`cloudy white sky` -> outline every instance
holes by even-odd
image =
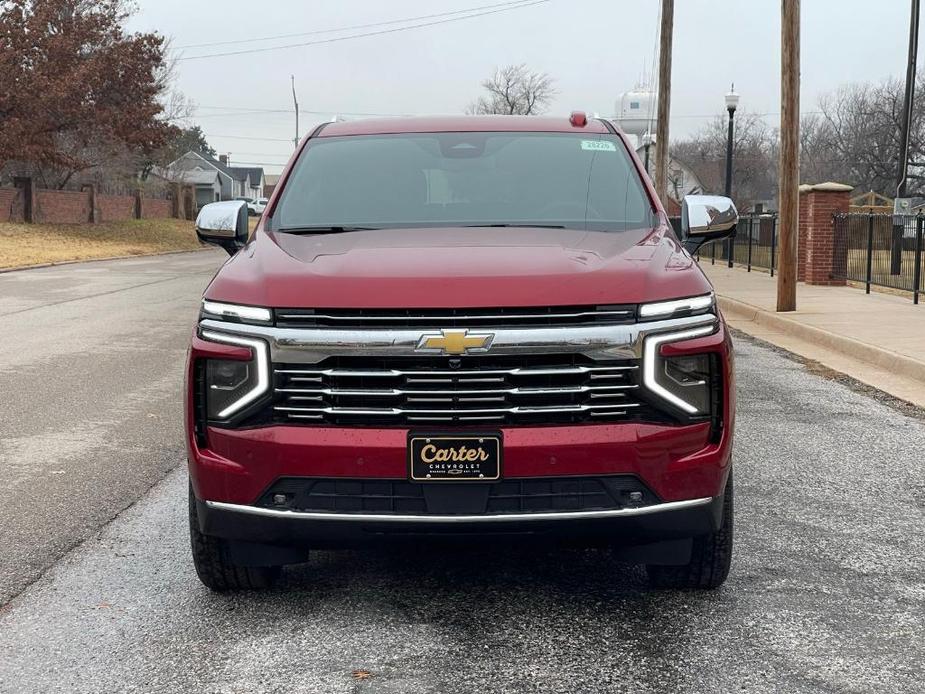
[[[263,164],[271,174],[279,171],[291,152],[294,127],[289,75],[294,73],[300,102],[302,132],[335,113],[357,118],[362,114],[459,113],[480,93],[479,83],[499,65],[524,62],[555,77],[558,94],[549,112],[566,114],[576,108],[612,116],[616,98],[652,69],[659,0],[548,0],[521,8],[404,31],[288,49],[200,59],[195,56],[310,42],[404,26],[400,23],[337,32],[331,30],[497,5],[504,0],[140,0],[131,28],[157,31],[171,39],[177,58],[177,87],[198,106],[194,118],[217,151],[231,153],[232,162]],[[740,108],[769,115],[772,122],[779,108],[779,0],[676,0],[671,132],[679,136],[698,130],[712,115],[723,113],[723,96],[732,81],[741,95]],[[904,75],[910,0],[803,0],[802,111],[814,110],[819,96],[847,83]],[[409,22],[415,24],[461,17],[464,13]],[[284,35],[288,38],[254,40]]]

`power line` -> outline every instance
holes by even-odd
[[[514,5],[523,4],[529,0],[508,0],[507,2],[503,2],[457,10],[384,21],[304,32],[263,37],[194,44],[190,44],[173,48],[172,50],[252,43],[290,38],[343,32],[395,24],[400,24],[456,15]]]
[[[240,156],[251,157],[271,157],[282,158],[288,160],[291,156],[291,154],[281,153],[257,152],[249,152],[236,151],[232,153]]]
[[[201,106],[201,108],[232,110],[239,109],[241,111],[231,114],[206,114],[194,116],[194,119],[205,118],[224,115],[239,115],[252,116],[270,113],[281,113],[291,114],[295,112],[291,109],[247,109],[243,107],[221,106]],[[407,117],[415,114],[396,114],[361,112],[352,112],[336,109],[321,111],[307,111],[300,108],[300,113],[314,115],[329,116],[335,113],[343,115],[356,116],[391,117]],[[236,135],[213,134],[208,137],[231,139],[237,139],[255,141],[282,142],[291,143],[291,138],[282,138]],[[718,113],[705,113],[703,114],[672,114],[669,120],[688,119],[712,119],[723,116]],[[767,117],[779,115],[779,112],[761,112],[745,114],[760,117]],[[824,112],[817,110],[801,111],[801,116],[822,114]]]
[[[335,113],[340,115],[357,116],[384,117],[397,117],[411,115],[409,114],[359,112],[336,109],[311,111],[300,108],[299,112],[305,114],[328,116]],[[224,110],[237,111],[250,114],[261,113],[279,113],[292,114],[295,112],[293,108],[283,109],[260,109],[249,107],[221,106],[212,106],[198,105],[196,109]],[[225,114],[203,114],[210,117],[213,115],[227,115]]]
[[[193,117],[197,119],[212,118],[225,118],[229,117],[254,116],[284,115],[294,113],[294,111],[287,111],[281,110],[277,111],[259,110],[245,110],[227,113],[215,113],[199,114]]]
[[[552,0],[532,0],[523,4],[470,14],[460,17],[454,17],[422,23],[388,29],[295,44],[250,49],[176,58],[176,62],[266,52],[325,44],[373,36],[389,34],[464,20],[528,7],[546,3]]]
[[[300,113],[307,113],[321,115],[335,113],[346,115],[383,117],[396,117],[420,115],[423,114],[403,113],[360,112],[337,109],[310,111],[300,108]],[[247,106],[233,106],[203,105],[197,104],[196,109],[232,110],[265,113],[293,113],[294,109],[260,109]],[[718,116],[725,118],[725,112],[715,112],[713,113],[673,114],[671,118],[710,118]],[[779,115],[780,112],[759,112],[743,111],[744,115],[765,117]],[[820,115],[825,112],[819,110],[803,110],[800,115]],[[439,115],[429,113],[423,115]]]
[[[257,137],[237,135],[223,135],[215,134],[209,135],[205,134],[206,137],[222,138],[227,139],[251,140],[258,141],[282,142],[291,143],[291,138],[279,138]]]
[[[249,106],[233,106],[225,105],[221,106],[196,104],[196,110],[203,109],[246,111],[273,112],[284,112],[291,113],[293,109],[287,109],[283,108],[277,109],[260,109]]]
[[[202,107],[218,109],[222,108],[235,111],[230,113],[214,113],[198,114],[192,118],[196,119],[253,116],[294,114],[294,109],[246,109],[234,110],[235,107]],[[371,117],[407,117],[415,115],[413,114],[354,112],[333,109],[321,111],[308,111],[300,108],[299,113],[329,117],[333,114],[348,116]],[[705,113],[703,114],[671,114],[670,120],[708,119],[723,118],[723,113]],[[758,113],[751,112],[742,114],[744,115],[764,118],[779,115],[779,112],[764,112]],[[822,114],[822,111],[814,110],[812,111],[801,111],[801,116]]]
[[[720,113],[714,113],[712,114],[686,114],[672,115],[671,119],[698,118],[705,118],[724,117],[724,115]],[[775,116],[779,115],[780,112],[743,112],[742,115],[747,116],[764,117]],[[820,115],[824,113],[823,111],[815,110],[809,111],[801,111],[799,115]]]

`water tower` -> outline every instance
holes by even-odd
[[[622,93],[618,98],[615,105],[615,120],[625,133],[635,135],[638,143],[642,141],[642,137],[647,133],[654,133],[656,128],[657,106],[657,94],[652,88],[638,84],[633,90]]]

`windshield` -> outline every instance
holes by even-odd
[[[298,159],[273,214],[272,228],[279,231],[342,230],[353,228],[472,226],[546,226],[604,231],[615,231],[652,226],[655,217],[637,172],[618,136],[545,133],[466,132],[337,137],[313,139]]]

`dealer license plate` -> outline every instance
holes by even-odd
[[[415,481],[489,481],[501,479],[502,443],[500,434],[449,435],[433,434],[412,434],[408,436],[409,477]]]

